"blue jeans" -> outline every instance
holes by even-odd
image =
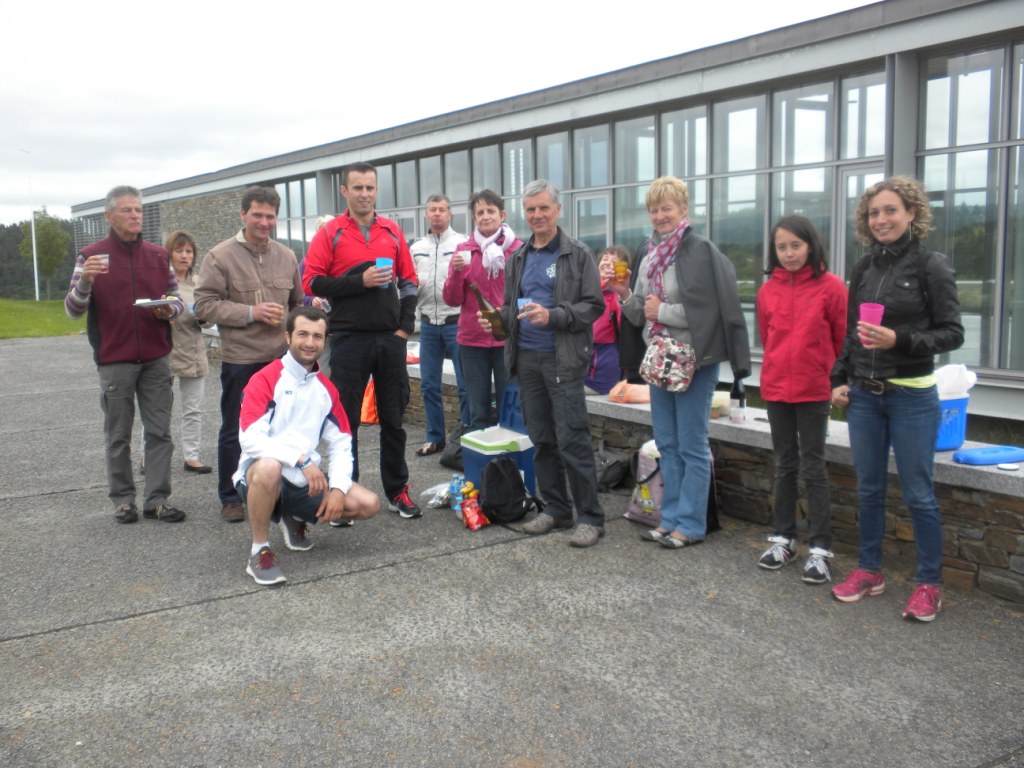
[[[516,365],[524,419],[529,437],[535,448],[534,464],[538,490],[545,504],[545,512],[558,520],[572,522],[574,503],[580,524],[604,526],[604,513],[597,496],[596,468],[590,434],[582,374],[576,379],[558,379],[554,354],[522,349],[517,352]],[[566,492],[567,479],[572,499]]]
[[[422,322],[420,328],[420,355],[421,389],[427,426],[426,441],[436,443],[445,443],[446,437],[444,406],[441,392],[443,363],[446,351],[450,354],[454,366],[460,403],[460,416],[463,423],[468,425],[470,415],[464,377],[460,362],[459,349],[456,340],[458,324],[438,325]]]
[[[240,364],[221,362],[221,425],[218,437],[217,453],[218,457],[218,494],[222,504],[241,500],[232,480],[232,476],[238,468],[241,452],[239,441],[239,426],[240,412],[243,390],[253,375],[267,365],[270,361],[251,364]]]
[[[664,483],[660,529],[678,532],[695,541],[704,540],[707,532],[707,509],[711,472],[711,458],[708,440],[708,426],[712,398],[718,379],[718,363],[709,366],[698,368],[688,389],[681,393],[673,393],[655,386],[650,386],[651,414],[655,441],[660,455],[660,466]]]
[[[469,420],[465,421],[474,431],[494,425],[491,415],[492,391],[492,374],[494,397],[500,411],[508,381],[508,375],[504,360],[504,346],[483,347],[460,345],[460,357],[468,396]]]
[[[940,513],[936,502],[932,475],[936,441],[941,415],[936,388],[913,388],[899,387],[877,396],[854,385],[849,392],[848,427],[858,489],[860,540],[859,568],[880,572],[882,565],[882,546],[886,525],[886,503],[889,449],[893,450],[903,499],[912,517],[917,558],[917,583],[922,584],[941,584],[942,537]]]

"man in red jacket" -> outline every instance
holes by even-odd
[[[346,168],[340,190],[349,205],[346,211],[325,224],[314,236],[306,256],[303,287],[306,294],[329,298],[332,308],[330,316],[332,377],[351,426],[354,461],[353,481],[358,479],[358,429],[362,400],[369,378],[373,376],[380,426],[380,473],[389,508],[407,519],[422,515],[410,494],[405,454],[406,436],[401,420],[410,395],[406,361],[406,341],[414,329],[417,289],[415,269],[402,230],[394,221],[378,216],[375,210],[377,191],[377,171],[371,164],[359,163]]]
[[[107,237],[83,248],[78,255],[65,303],[66,314],[73,319],[87,313],[87,332],[100,378],[109,495],[115,506],[115,520],[119,523],[135,523],[138,519],[131,455],[131,439],[136,398],[145,430],[145,482],[144,517],[169,522],[184,521],[186,513],[167,504],[171,491],[170,471],[173,449],[170,427],[172,403],[171,378],[168,359],[171,349],[170,321],[184,309],[177,295],[177,281],[164,248],[141,239],[143,212],[141,193],[135,187],[117,186],[107,194],[104,215],[111,227]],[[173,301],[147,306],[136,306],[136,302],[169,299]]]

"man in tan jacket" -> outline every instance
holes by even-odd
[[[304,302],[296,255],[288,248],[272,239],[281,197],[274,188],[257,186],[246,189],[241,202],[242,228],[237,235],[216,245],[203,259],[195,292],[195,314],[200,320],[218,324],[221,344],[221,407],[222,421],[218,439],[218,493],[222,506],[221,515],[227,522],[241,522],[244,518],[243,505],[231,479],[238,466],[240,451],[238,435],[242,393],[251,376],[284,353],[287,346],[282,331],[284,319],[290,309]]]

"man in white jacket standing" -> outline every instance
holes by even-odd
[[[432,194],[427,201],[426,216],[430,231],[410,247],[418,279],[417,307],[420,323],[420,355],[421,389],[427,428],[425,444],[416,451],[417,455],[428,456],[444,449],[446,436],[444,406],[441,391],[443,361],[447,352],[453,361],[460,403],[460,416],[463,424],[470,424],[468,401],[465,389],[456,340],[460,308],[449,306],[443,302],[442,293],[452,256],[456,247],[467,238],[451,229],[451,211],[449,198],[442,194]]]
[[[269,526],[273,520],[280,526],[286,547],[303,552],[313,547],[306,535],[306,525],[343,519],[368,519],[381,509],[378,495],[352,481],[353,458],[350,426],[334,385],[319,370],[317,361],[326,343],[327,319],[320,309],[299,306],[289,314],[285,334],[289,351],[253,375],[243,391],[238,439],[242,450],[239,466],[232,479],[247,506],[252,530],[252,547],[246,571],[259,585],[274,585],[286,580],[269,545]],[[328,476],[321,469],[322,458],[316,450],[321,438],[328,444]]]

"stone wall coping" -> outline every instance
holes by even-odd
[[[934,480],[940,484],[1020,498],[1024,498],[1024,467],[1013,472],[1002,471],[995,466],[977,466],[960,464],[953,461],[953,450],[936,453]],[[710,420],[709,434],[712,440],[735,445],[771,450],[772,446],[769,426],[765,409],[746,408],[746,422],[735,424],[726,417]],[[609,401],[606,396],[587,396],[588,414],[649,426],[653,426],[649,404],[622,404]],[[826,445],[826,460],[832,463],[853,466],[847,424],[841,421],[831,420]],[[443,384],[456,385],[454,370],[450,361],[446,359],[442,377]],[[420,370],[418,364],[409,364],[409,376],[420,379]],[[963,448],[982,447],[987,444],[967,441]],[[890,456],[889,470],[891,474],[896,474],[895,460]]]

